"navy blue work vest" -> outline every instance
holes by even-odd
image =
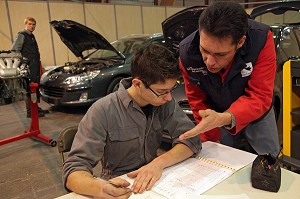
[[[206,93],[211,106],[216,112],[223,112],[227,110],[233,102],[237,100],[241,96],[245,94],[245,89],[247,86],[251,75],[242,77],[242,70],[247,70],[251,64],[254,70],[254,68],[260,52],[266,43],[268,32],[270,29],[267,25],[248,19],[248,29],[244,45],[237,51],[231,67],[223,83],[222,84],[221,78],[218,74],[209,72],[204,62],[199,50],[199,34],[198,30],[194,32],[182,41],[179,48],[179,53],[182,63],[190,77],[190,82],[196,85]]]
[[[24,35],[24,43],[22,47],[21,52],[22,56],[30,59],[31,60],[40,60],[40,55],[38,45],[36,41],[35,36],[33,34],[29,34],[25,31],[21,31],[18,33]]]

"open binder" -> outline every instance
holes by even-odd
[[[224,180],[240,169],[253,162],[257,155],[253,154],[230,147],[217,143],[208,141],[202,144],[202,150],[196,158],[190,158],[169,168],[165,169],[159,181],[154,186],[151,191],[147,191],[142,194],[134,194],[129,198],[136,199],[186,199],[198,196]],[[124,175],[123,175],[125,179],[132,183],[134,179],[130,179]]]
[[[202,143],[202,149],[198,156],[194,158],[190,158],[184,161],[165,169],[160,179],[150,191],[146,191],[142,194],[132,194],[131,199],[186,199],[195,198],[224,180],[242,168],[253,162],[257,155],[246,152],[214,142],[207,141],[207,142]],[[131,179],[125,175],[119,176],[133,184],[134,179]],[[79,194],[75,194],[77,198],[83,199],[90,198]]]

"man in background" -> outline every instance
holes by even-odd
[[[28,118],[31,117],[30,100],[30,94],[29,83],[34,82],[40,84],[40,77],[41,69],[40,54],[37,42],[33,33],[36,27],[36,21],[34,18],[30,17],[26,17],[24,22],[25,26],[25,28],[17,34],[15,41],[13,43],[12,47],[12,51],[16,52],[21,53],[22,57],[26,59],[28,61],[29,65],[29,80],[26,84],[27,89],[26,87],[27,92],[25,101],[26,105],[27,115]],[[39,117],[43,117],[45,113],[48,113],[48,110],[44,110],[39,107],[38,106],[38,111]],[[38,103],[40,100],[40,95],[38,90],[37,89],[37,93]]]

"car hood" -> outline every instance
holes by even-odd
[[[285,13],[287,11],[292,11],[292,10],[296,11],[300,11],[300,1],[290,1],[286,2],[279,2],[267,4],[257,7],[253,9],[250,15],[251,18],[254,19],[258,16],[268,13],[272,13],[276,15],[280,15]]]
[[[178,55],[178,47],[180,42],[186,37],[193,32],[198,29],[198,20],[201,14],[207,6],[193,6],[176,13],[165,20],[162,23],[163,34],[165,39],[166,45],[168,48]],[[253,19],[258,16],[264,14],[268,12],[272,12],[274,14],[282,14],[288,11],[292,10],[299,11],[300,9],[300,1],[291,1],[287,2],[272,3],[257,7],[252,10],[250,17]]]
[[[163,34],[165,39],[166,45],[169,49],[178,55],[178,51],[179,43],[186,37],[198,29],[198,20],[201,14],[205,9],[208,6],[194,6],[185,9],[169,17],[165,20],[162,23]]]
[[[93,49],[101,49],[110,50],[116,52],[122,59],[126,58],[122,54],[113,47],[103,36],[91,29],[81,24],[71,20],[64,20],[58,21],[54,20],[50,22],[50,24],[55,30],[58,34],[63,43],[73,52],[76,57],[79,57],[83,58],[82,52]]]

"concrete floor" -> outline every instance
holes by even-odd
[[[0,146],[0,199],[9,199],[28,198],[33,199],[37,198],[42,199],[48,199],[57,197],[67,193],[64,189],[62,184],[61,175],[62,165],[60,156],[56,147],[52,147],[41,142],[30,138],[26,138],[6,144]],[[77,125],[83,116],[87,109],[88,108],[51,108],[48,104],[41,102],[39,106],[50,111],[50,113],[39,119],[39,128],[42,134],[56,140],[59,133],[63,128],[74,125]],[[23,134],[25,130],[29,129],[30,125],[31,119],[26,117],[25,106],[24,100],[7,105],[0,106],[0,140]]]

